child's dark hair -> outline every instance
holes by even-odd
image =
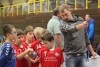
[[[50,33],[46,33],[40,38],[44,41],[45,40],[51,42],[53,39],[54,41],[54,38],[52,34]]]
[[[12,32],[12,28],[16,28],[14,26],[10,24],[5,24],[7,25],[4,25],[3,29],[3,33],[6,38],[6,34],[8,33],[11,33]]]
[[[24,34],[28,34],[26,33],[33,31],[33,26],[29,25],[25,28],[24,33]]]
[[[17,36],[22,35],[24,35],[24,32],[20,29],[16,29]]]

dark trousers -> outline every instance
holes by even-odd
[[[89,57],[89,59],[92,55],[89,49],[87,48],[88,49],[86,53],[87,53],[87,57]],[[93,41],[95,40],[91,39],[90,38],[91,46],[93,46]]]

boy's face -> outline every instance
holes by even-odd
[[[42,35],[38,35],[36,36],[35,36],[37,41],[41,42],[42,41],[41,36]]]
[[[54,43],[53,39],[51,42],[46,40],[44,40],[43,43],[48,49],[52,49],[52,46]]]
[[[33,31],[29,32],[24,36],[26,36],[26,40],[32,41],[33,37],[34,37],[33,32]]]
[[[8,33],[7,36],[10,40],[10,41],[14,41],[12,40],[16,41],[16,33],[17,35],[15,28],[12,28],[12,32]]]
[[[24,35],[18,35],[16,38],[16,43],[17,45],[21,45],[24,37]]]

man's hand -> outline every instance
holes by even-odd
[[[86,29],[88,27],[88,23],[89,22],[85,21],[82,23],[77,25],[76,28],[78,30],[82,29]]]
[[[88,27],[88,23],[89,22],[85,21],[82,23],[83,27],[83,28],[87,28]]]
[[[95,52],[92,52],[93,59],[94,57],[95,59],[98,54]]]

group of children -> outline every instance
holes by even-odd
[[[26,27],[24,31],[23,31],[20,29],[16,29],[13,25],[7,24],[3,27],[3,33],[5,37],[5,43],[4,41],[3,45],[1,49],[0,60],[0,67],[63,67],[63,65],[62,65],[64,61],[63,57],[63,53],[61,48],[55,46],[54,43],[54,38],[52,34],[50,33],[45,29],[40,27],[36,27],[34,30],[32,26],[30,26],[30,25]],[[34,54],[32,53],[37,52],[36,57],[31,56],[30,53]]]

